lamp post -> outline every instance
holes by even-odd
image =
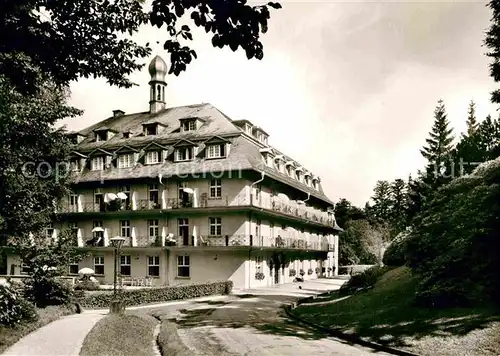
[[[113,295],[113,299],[110,308],[110,312],[113,313],[119,314],[123,312],[123,306],[121,300],[118,300],[117,295],[117,263],[118,253],[122,246],[125,240],[126,239],[122,237],[118,236],[110,239],[111,243],[114,248],[114,274]]]

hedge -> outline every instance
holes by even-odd
[[[122,290],[119,292],[123,301],[126,306],[131,306],[136,305],[194,298],[213,295],[231,294],[233,286],[233,281],[223,281],[199,284],[171,286],[133,290]],[[113,297],[113,292],[95,293],[86,293],[82,291],[77,298],[77,302],[83,307],[88,308],[108,308]]]

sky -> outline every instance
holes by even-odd
[[[265,57],[261,60],[247,60],[244,52],[212,47],[209,36],[199,29],[192,29],[194,41],[189,44],[199,55],[179,77],[167,76],[166,98],[168,107],[202,103],[211,103],[234,120],[246,119],[263,128],[270,134],[269,143],[294,159],[321,178],[324,191],[334,201],[345,198],[362,207],[370,198],[376,181],[407,177],[417,172],[424,162],[419,152],[432,125],[434,109],[439,98],[444,100],[449,118],[457,136],[464,130],[469,100],[476,101],[477,116],[481,120],[488,114],[497,117],[497,106],[491,105],[489,93],[496,87],[488,72],[489,59],[483,54],[488,50],[482,46],[485,31],[489,25],[490,13],[485,1],[452,2],[352,1],[281,1],[282,9],[272,10],[268,32],[262,36]],[[69,130],[78,130],[108,118],[115,108],[129,113],[147,111],[149,107],[149,74],[145,68],[130,77],[138,86],[131,89],[112,88],[102,79],[83,79],[71,84],[71,104],[86,111],[82,117],[63,121]],[[168,37],[165,31],[146,27],[133,37],[138,43],[153,43],[153,56],[158,54],[168,62],[169,57],[161,45]]]

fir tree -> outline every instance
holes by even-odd
[[[452,159],[451,155],[453,148],[453,129],[449,127],[450,124],[447,118],[445,107],[443,100],[439,100],[434,113],[434,122],[431,130],[429,134],[430,137],[426,139],[427,146],[424,146],[420,151],[423,157],[427,159],[426,174],[424,178],[425,183],[430,185],[432,188],[436,188],[443,184],[447,183],[450,179],[453,172]]]
[[[474,101],[471,100],[470,105],[469,103],[468,115],[466,123],[467,131],[467,136],[471,137],[472,136],[473,136],[477,129],[479,124],[478,124],[475,111],[475,105]]]

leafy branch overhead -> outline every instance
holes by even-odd
[[[213,33],[212,40],[212,46],[220,48],[228,46],[235,52],[240,47],[244,50],[248,59],[254,58],[263,59],[263,46],[260,40],[260,34],[267,32],[270,15],[269,7],[276,9],[282,8],[279,3],[270,2],[266,5],[252,6],[246,4],[246,0],[223,0],[219,1],[193,0],[154,0],[152,7],[152,11],[150,15],[151,24],[160,28],[166,26],[169,35],[173,37],[165,42],[164,47],[171,55],[171,65],[169,73],[179,75],[196,56],[196,52],[187,46],[180,46],[178,39],[179,34],[185,40],[193,40],[189,26],[183,25],[180,31],[176,30],[177,20],[184,15],[187,11],[191,11],[190,16],[195,26],[202,28],[208,33]]]
[[[129,75],[145,65],[141,60],[151,55],[149,43],[143,45],[122,35],[134,36],[144,24],[166,29],[168,38],[164,43],[164,48],[171,54],[170,74],[179,75],[196,56],[196,52],[187,46],[181,46],[179,39],[192,40],[193,36],[188,25],[178,26],[178,20],[186,14],[196,26],[202,28],[208,33],[213,33],[212,44],[219,49],[228,46],[234,51],[241,47],[249,58],[263,59],[263,47],[259,34],[267,32],[271,9],[281,9],[280,3],[271,2],[264,5],[249,6],[246,0],[153,0],[151,8],[146,8],[143,0],[61,0],[57,1],[41,0],[4,2],[0,16],[0,32],[9,36],[0,36],[0,75],[5,75],[20,91],[33,93],[37,87],[30,82],[39,73],[35,66],[58,85],[65,86],[81,77],[104,77],[109,84],[121,87],[130,87],[135,84],[128,79]]]

